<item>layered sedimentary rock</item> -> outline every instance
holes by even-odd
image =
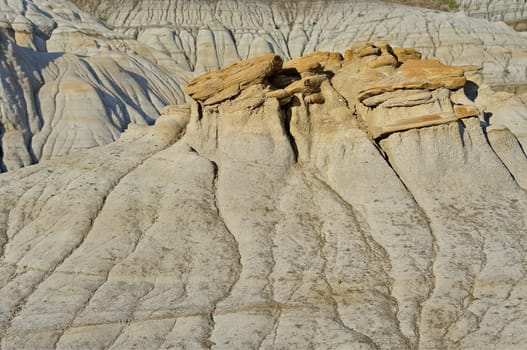
[[[481,66],[480,88],[488,84],[492,89],[518,94],[514,98],[524,101],[527,38],[506,25],[468,17],[461,13],[447,13],[373,1],[208,1],[167,0],[159,1],[90,1],[80,4],[103,19],[105,23],[67,1],[50,0],[0,1],[0,63],[1,83],[0,171],[11,170],[57,156],[115,141],[129,123],[153,124],[165,106],[186,101],[182,90],[189,80],[204,72],[215,70],[246,58],[267,54],[277,54],[287,60],[318,50],[344,53],[356,41],[384,41],[396,46],[417,48],[427,59],[440,59],[442,63]],[[478,108],[486,113],[498,116],[486,99],[477,100]],[[524,106],[514,111],[524,120],[527,114]],[[401,53],[396,56],[401,63],[405,60]],[[312,99],[321,99],[315,94]]]
[[[133,348],[160,349],[521,349],[526,341],[526,236],[527,226],[526,157],[516,135],[527,130],[519,127],[512,131],[485,121],[485,116],[456,115],[456,119],[437,119],[432,127],[422,124],[392,129],[376,140],[374,130],[388,121],[374,115],[379,108],[399,123],[398,114],[421,121],[422,109],[436,109],[436,98],[446,89],[451,94],[442,100],[453,108],[472,98],[467,68],[445,66],[435,61],[419,60],[417,52],[372,43],[354,46],[345,56],[322,51],[284,63],[273,55],[255,58],[196,79],[186,89],[194,98],[190,104],[167,107],[154,126],[130,126],[117,142],[0,175],[0,244],[0,342],[2,349]],[[208,82],[238,70],[248,73],[223,82],[218,98],[200,93]],[[421,95],[430,94],[433,98],[413,98],[406,107],[398,103],[410,90],[395,88],[413,81]],[[355,79],[382,86],[381,93],[363,99],[363,85],[343,82]],[[377,97],[381,103],[364,102]]]
[[[408,54],[400,53],[404,62],[400,61],[395,51],[389,45],[377,45],[367,44],[348,51],[345,56],[350,63],[343,68],[343,72],[333,79],[335,86],[362,117],[367,125],[371,136],[377,138],[395,131],[439,124],[467,117],[478,116],[481,112],[473,105],[458,104],[453,101],[451,96],[457,94],[464,94],[463,89],[466,83],[465,73],[476,70],[475,66],[461,67],[446,66],[436,60],[414,58],[410,58]]]

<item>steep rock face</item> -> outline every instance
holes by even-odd
[[[11,170],[45,159],[108,143],[116,140],[129,123],[142,124],[152,124],[164,106],[184,101],[182,89],[186,79],[173,62],[163,63],[169,59],[156,51],[144,56],[147,47],[125,37],[115,35],[94,18],[54,2],[42,2],[38,4],[22,1],[11,1],[0,3],[0,112],[0,171]]]
[[[167,107],[154,126],[132,126],[115,143],[0,175],[0,191],[4,202],[0,212],[0,336],[2,349],[41,348],[103,348],[290,349],[294,348],[339,349],[521,349],[525,341],[526,236],[527,194],[525,186],[527,159],[513,132],[488,126],[476,117],[440,121],[439,125],[392,130],[376,141],[367,135],[371,130],[370,109],[382,107],[364,105],[348,84],[338,85],[349,77],[364,77],[369,62],[398,62],[368,68],[370,77],[408,79],[397,74],[411,59],[402,63],[388,45],[356,45],[346,56],[321,52],[281,64],[274,55],[239,63],[191,82],[189,90],[200,91],[200,85],[242,67],[255,73],[233,79],[220,91],[232,91],[220,98],[197,94],[191,104]],[[465,69],[446,66],[424,60],[417,68],[430,63],[431,71],[421,71],[418,82],[457,80]],[[399,108],[399,112],[416,118],[415,104]],[[448,97],[451,106],[455,105],[464,89]],[[392,89],[391,100],[406,94],[405,90]],[[439,83],[431,92],[446,88]]]

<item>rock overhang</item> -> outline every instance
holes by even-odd
[[[442,124],[469,117],[477,117],[480,113],[475,104],[460,103],[453,95],[464,94],[463,88],[467,82],[466,74],[479,70],[477,66],[454,66],[446,65],[435,59],[421,59],[421,54],[412,48],[393,48],[385,43],[356,43],[344,56],[339,53],[318,51],[284,62],[279,55],[269,54],[235,63],[221,70],[207,73],[191,81],[185,90],[189,96],[203,106],[211,106],[232,99],[236,99],[244,91],[255,85],[260,85],[262,89],[253,89],[249,92],[259,94],[259,104],[249,106],[254,109],[266,99],[277,99],[280,106],[289,105],[295,96],[303,100],[305,104],[323,104],[326,100],[320,87],[325,81],[329,81],[334,89],[342,96],[350,110],[363,122],[371,138],[376,139],[398,131]]]

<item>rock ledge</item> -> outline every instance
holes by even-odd
[[[477,66],[450,66],[433,59],[421,59],[421,54],[413,49],[395,48],[383,43],[360,43],[348,50],[343,58],[339,53],[325,52],[316,52],[285,62],[278,55],[270,54],[235,63],[221,70],[204,74],[191,82],[186,89],[186,93],[203,106],[210,106],[241,95],[253,95],[252,108],[263,103],[265,98],[276,98],[281,106],[289,104],[295,96],[308,104],[320,104],[325,102],[325,97],[320,88],[322,82],[327,81],[346,99],[348,106],[366,126],[370,136],[375,139],[397,131],[442,124],[464,118],[478,116],[480,112],[465,94],[463,90],[467,80],[464,73],[478,70]]]

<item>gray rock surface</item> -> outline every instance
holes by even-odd
[[[239,0],[197,1],[177,0],[147,1],[90,1],[80,4],[104,20],[112,29],[66,0],[3,0],[0,4],[1,47],[0,68],[3,77],[0,89],[2,109],[1,113],[0,142],[2,150],[0,171],[11,170],[46,159],[115,141],[129,123],[152,124],[166,105],[184,102],[183,88],[191,78],[204,72],[217,69],[242,59],[275,52],[287,60],[319,49],[344,53],[356,41],[383,41],[395,46],[417,48],[426,58],[435,57],[445,63],[461,65],[472,64],[482,67],[482,83],[500,91],[526,92],[527,38],[506,25],[469,17],[461,13],[450,13],[371,1],[243,1]]]
[[[186,83],[185,74],[167,57],[121,35],[117,36],[92,16],[70,10],[70,3],[10,1],[0,4],[1,28],[0,37],[0,145],[2,151],[0,170],[12,170],[45,159],[79,150],[109,143],[116,140],[129,123],[142,124],[152,124],[164,106],[184,101],[182,88]]]
[[[115,0],[111,1],[90,1],[86,6],[117,30],[128,33],[137,33],[139,40],[182,60],[183,56],[190,67],[199,71],[220,68],[238,58],[244,59],[252,55],[274,52],[285,58],[292,58],[315,50],[338,51],[343,53],[355,41],[387,41],[393,46],[416,48],[427,57],[437,57],[443,62],[456,65],[473,64],[482,66],[487,83],[492,85],[508,83],[525,84],[527,80],[525,76],[527,37],[506,25],[470,17],[462,12],[451,13],[368,0],[340,1],[324,1],[218,0],[214,1],[202,0],[189,2],[185,0],[148,0],[134,1]],[[503,4],[518,3],[506,6],[512,11],[523,6],[518,1],[489,1]],[[460,2],[461,7],[485,7],[485,1],[473,1],[466,4]]]
[[[506,25],[466,16],[370,1],[112,1],[92,1],[84,4],[114,29],[65,0],[0,0],[0,171],[0,209],[0,349],[524,349],[527,339],[527,240],[527,151],[526,37]],[[434,55],[446,63],[482,65],[482,69],[450,67],[428,59]],[[194,79],[197,75],[237,62],[240,58],[252,59]]]
[[[525,343],[525,316],[527,204],[524,173],[527,158],[514,133],[503,128],[490,131],[476,116],[432,126],[393,132],[374,142],[364,130],[369,118],[347,101],[333,82],[357,64],[355,51],[337,64],[323,54],[286,64],[308,76],[325,64],[318,92],[308,85],[294,92],[286,104],[282,93],[302,79],[290,81],[282,88],[275,87],[282,70],[265,70],[267,79],[237,83],[244,87],[230,98],[207,104],[198,99],[190,104],[167,107],[154,126],[131,126],[116,142],[0,175],[0,316],[0,346],[4,349],[131,349],[522,349]],[[381,50],[365,45],[375,58],[384,60]],[[201,78],[192,84],[195,91],[205,79]],[[318,66],[311,64],[313,57],[322,58]],[[372,61],[363,55],[362,63]],[[319,94],[323,99],[308,97]]]
[[[523,1],[493,0],[457,0],[460,9],[471,16],[487,19],[493,21],[502,21],[514,27],[516,30],[523,31],[527,31],[527,3]]]

